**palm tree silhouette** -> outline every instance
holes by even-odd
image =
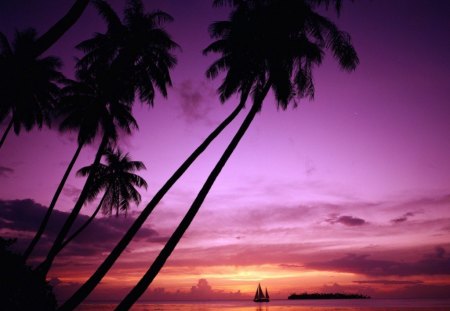
[[[98,33],[92,38],[82,42],[76,47],[86,53],[78,64],[78,68],[90,68],[106,62],[113,66],[119,74],[129,75],[141,101],[153,105],[156,88],[163,96],[167,97],[167,86],[171,86],[170,70],[176,65],[176,59],[171,52],[179,46],[170,38],[170,36],[161,25],[174,19],[168,14],[161,11],[146,13],[141,0],[128,0],[124,12],[124,18],[122,22],[116,13],[106,1],[100,0],[92,1],[99,13],[105,20],[107,24],[107,30],[104,34]]]
[[[99,166],[101,158],[109,144],[115,142],[118,137],[118,127],[129,134],[133,129],[138,127],[136,122],[131,112],[131,105],[134,97],[133,90],[126,78],[122,79],[106,65],[100,71],[98,66],[96,72],[88,71],[77,71],[78,81],[66,80],[66,86],[64,90],[64,95],[61,100],[61,114],[66,115],[60,127],[64,129],[75,129],[79,131],[78,140],[78,148],[73,160],[83,145],[91,141],[101,133],[102,138],[93,163],[93,167]],[[58,235],[44,262],[38,268],[45,276],[83,205],[89,196],[91,185],[95,180],[94,175],[90,173],[73,209]]]
[[[106,164],[100,163],[95,172],[93,172],[94,177],[87,200],[91,202],[102,190],[104,193],[101,200],[94,212],[87,221],[68,238],[64,242],[61,246],[61,250],[84,230],[93,220],[101,209],[104,215],[112,215],[114,209],[117,217],[120,211],[126,214],[130,207],[130,202],[134,202],[137,206],[141,201],[141,196],[135,187],[147,189],[147,184],[145,180],[133,172],[145,169],[145,165],[139,161],[132,161],[129,154],[123,154],[120,149],[112,150],[110,149],[105,152]],[[81,176],[88,176],[94,170],[94,166],[90,165],[82,168],[76,173]]]
[[[126,132],[131,133],[131,128],[137,128],[137,124],[131,114],[131,109],[130,105],[133,98],[133,92],[130,88],[125,80],[118,78],[113,78],[111,71],[106,69],[103,73],[97,69],[97,76],[86,71],[79,70],[78,75],[79,81],[66,79],[64,82],[65,86],[62,90],[62,95],[57,110],[57,114],[63,119],[60,125],[60,131],[77,131],[79,135],[77,136],[78,146],[61,180],[43,219],[33,239],[23,255],[25,260],[30,256],[45,230],[60,194],[75,163],[79,155],[82,148],[86,145],[92,143],[95,138],[101,133],[105,136],[103,140],[102,149],[106,147],[109,139],[115,140],[117,138],[116,125],[124,128]],[[97,156],[97,162],[99,162],[103,151],[99,149]]]
[[[0,82],[2,86],[0,90],[0,122],[10,116],[11,118],[4,132],[0,141],[0,149],[12,127],[17,136],[23,127],[27,132],[31,130],[36,126],[41,129],[44,124],[50,126],[51,120],[51,113],[57,101],[59,93],[59,88],[57,83],[63,79],[63,75],[58,71],[62,64],[58,58],[49,56],[41,58],[34,56],[30,53],[36,42],[36,32],[33,28],[20,32],[16,32],[14,40],[11,46],[4,34],[0,32]]]
[[[222,52],[222,57],[211,66],[208,72],[228,71],[219,91],[222,97],[227,98],[233,93],[239,90],[239,77],[247,77],[252,82],[253,104],[247,116],[211,173],[185,216],[156,259],[141,279],[118,306],[115,310],[129,310],[155,278],[193,220],[217,177],[260,109],[264,100],[270,89],[273,91],[279,107],[284,109],[297,98],[313,97],[314,91],[312,76],[312,67],[321,63],[324,49],[329,47],[343,70],[354,70],[359,61],[348,34],[341,31],[329,20],[314,11],[314,7],[324,1],[310,1],[243,0],[239,1],[229,1],[233,7],[229,21],[216,23],[211,26],[210,31],[213,38],[218,39],[204,51]],[[248,65],[243,69],[247,72],[239,73],[241,68],[231,67],[236,64],[243,64],[246,60]],[[229,80],[234,83],[228,85]]]
[[[179,45],[172,41],[168,33],[161,27],[162,23],[172,20],[170,16],[163,12],[159,11],[148,14],[144,12],[141,0],[129,0],[124,12],[125,22],[121,22],[117,15],[105,1],[98,0],[94,2],[102,16],[106,19],[108,26],[107,32],[103,35],[97,34],[92,39],[84,41],[77,47],[85,52],[85,56],[77,63],[78,71],[88,74],[92,72],[106,72],[105,67],[111,70],[113,74],[107,73],[108,76],[112,76],[122,82],[120,87],[108,85],[106,89],[110,92],[126,93],[125,99],[133,101],[135,92],[138,92],[141,101],[152,105],[156,88],[163,96],[167,96],[167,86],[171,86],[170,70],[176,63],[176,59],[170,52]],[[80,204],[77,203],[66,224],[63,228],[45,261],[39,268],[46,275],[59,247],[78,214],[86,196],[81,192],[79,200]],[[101,155],[97,154],[95,163],[99,163]],[[123,94],[118,94],[120,99]]]
[[[78,72],[82,72],[86,74],[90,72],[105,72],[105,67],[109,67],[116,77],[121,77],[121,86],[116,86],[105,85],[109,92],[115,92],[126,93],[127,101],[132,102],[135,91],[139,93],[141,101],[153,105],[155,88],[161,92],[163,96],[167,96],[167,86],[171,84],[169,71],[176,63],[176,59],[171,53],[178,45],[170,39],[169,34],[161,26],[164,22],[172,20],[170,16],[163,12],[159,11],[148,14],[144,12],[141,1],[128,1],[124,14],[125,22],[123,23],[107,2],[101,0],[93,1],[100,14],[106,20],[108,28],[105,34],[96,33],[92,39],[85,40],[76,47],[86,53],[77,63]],[[44,231],[57,200],[68,176],[85,141],[85,136],[91,137],[89,133],[94,129],[96,122],[95,118],[96,114],[90,114],[85,111],[79,110],[78,114],[74,114],[71,119],[66,120],[62,125],[63,129],[77,128],[79,124],[79,118],[85,118],[88,114],[94,118],[89,126],[81,127],[78,142],[78,148],[54,196],[44,219],[35,237],[27,250],[25,258],[29,256]],[[73,85],[69,89],[74,89],[82,94],[84,91],[82,86]],[[123,97],[123,93],[116,96]]]
[[[67,13],[43,35],[36,39],[36,34],[34,30],[29,30],[16,34],[16,42],[26,38],[19,54],[15,48],[11,48],[5,35],[0,32],[0,82],[3,87],[0,94],[0,123],[7,115],[14,110],[14,106],[18,107],[23,106],[23,103],[16,103],[17,95],[23,100],[27,93],[22,93],[14,94],[14,91],[20,90],[25,91],[24,86],[34,86],[44,92],[47,88],[42,84],[59,79],[55,75],[52,81],[48,81],[48,77],[40,75],[48,71],[49,74],[60,67],[60,60],[54,57],[46,57],[38,62],[38,57],[46,51],[53,45],[73,26],[83,13],[89,3],[89,0],[76,0]],[[39,114],[32,116],[36,111],[26,110],[27,116],[23,115],[23,109],[19,109],[16,113],[16,120],[14,120],[14,112],[11,120],[8,124],[0,141],[0,149],[13,125],[17,135],[20,131],[20,123],[17,119],[23,118],[23,124],[28,132],[37,124],[41,129],[43,121],[50,122],[46,111],[45,115]],[[28,102],[36,101],[35,97],[31,96]],[[33,43],[25,41],[33,38]],[[25,82],[34,82],[28,84]],[[38,68],[39,64],[42,68]]]

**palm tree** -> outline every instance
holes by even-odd
[[[285,109],[296,98],[313,97],[314,91],[312,76],[312,67],[321,63],[324,48],[330,48],[341,67],[346,70],[354,70],[359,61],[351,43],[349,35],[341,31],[329,20],[315,12],[312,1],[241,0],[232,2],[233,9],[229,21],[216,23],[210,28],[212,37],[218,40],[211,44],[204,52],[222,52],[222,57],[209,68],[209,74],[226,70],[227,74],[220,88],[221,96],[228,97],[239,89],[241,83],[252,81],[253,105],[237,132],[214,168],[185,216],[158,256],[142,278],[118,306],[115,310],[128,310],[146,290],[158,273],[190,225],[219,174],[260,109],[269,90],[273,91],[279,107]],[[246,59],[248,64],[242,73],[240,68],[231,67],[235,64],[243,63]],[[240,77],[247,79],[238,83]],[[232,84],[228,85],[229,80]]]
[[[115,142],[118,137],[117,129],[120,128],[129,134],[133,129],[138,127],[136,122],[131,113],[131,106],[134,96],[134,92],[126,77],[122,78],[105,65],[102,69],[95,72],[77,71],[79,81],[67,80],[64,90],[64,96],[61,101],[61,113],[67,116],[61,124],[61,129],[74,129],[79,130],[78,152],[84,144],[91,141],[101,133],[102,138],[93,163],[93,167],[99,166],[101,158],[109,144]],[[45,276],[83,205],[89,197],[91,185],[95,180],[94,174],[90,173],[75,205],[67,220],[63,226],[45,260],[38,268]]]
[[[167,86],[171,84],[169,71],[176,63],[176,59],[170,52],[178,46],[171,40],[169,35],[161,26],[164,22],[172,20],[170,16],[166,13],[159,11],[149,14],[145,14],[141,1],[129,1],[124,13],[126,19],[124,24],[107,2],[99,0],[93,2],[98,9],[100,15],[104,17],[109,28],[105,34],[97,34],[91,39],[85,40],[76,47],[86,53],[77,63],[78,72],[104,72],[105,66],[110,67],[116,77],[120,77],[123,81],[122,89],[126,85],[127,96],[130,100],[134,91],[138,91],[142,102],[147,102],[152,106],[156,87],[165,96],[167,96]],[[73,165],[82,147],[85,135],[80,132],[78,148],[61,182],[43,221],[35,237],[27,250],[27,258],[44,231],[57,200]],[[86,118],[86,111],[79,111],[79,115],[74,115],[72,120],[67,120],[67,125],[62,128],[77,128],[80,117]],[[112,91],[118,91],[122,92],[121,88],[108,87]],[[85,128],[88,135],[91,130],[92,126]],[[79,86],[76,91],[84,92]]]
[[[60,68],[60,60],[54,57],[47,57],[41,60],[36,59],[58,41],[76,22],[87,7],[89,0],[76,0],[67,13],[43,35],[36,39],[36,34],[34,30],[28,30],[24,32],[16,34],[16,41],[26,39],[19,54],[16,49],[11,48],[4,34],[0,32],[0,82],[2,86],[2,95],[0,92],[0,123],[7,115],[14,110],[14,106],[19,107],[24,104],[14,102],[20,98],[22,101],[27,96],[31,97],[26,100],[30,103],[38,101],[33,95],[33,93],[22,93],[24,86],[34,86],[41,89],[39,102],[43,100],[42,95],[49,89],[44,84],[59,79],[54,75],[51,81],[47,81],[49,77],[44,74],[49,74],[56,73],[56,69]],[[12,114],[12,119],[8,124],[0,140],[0,149],[13,125],[17,135],[20,131],[20,122],[18,119],[24,118],[23,124],[28,132],[36,124],[40,129],[44,121],[48,123],[50,122],[46,111],[44,115],[40,111],[34,111],[30,109],[25,110],[26,115],[21,116],[20,113],[24,113],[23,107]],[[21,90],[21,92],[14,94],[16,90]],[[33,42],[25,42],[33,38]],[[34,104],[32,108],[36,108]]]
[[[147,184],[145,180],[133,172],[145,169],[145,165],[139,161],[132,161],[129,154],[123,154],[120,149],[114,150],[109,149],[105,152],[106,164],[100,163],[97,169],[94,173],[95,177],[90,189],[88,200],[94,199],[98,193],[104,190],[102,198],[96,209],[89,219],[76,231],[68,238],[64,242],[61,246],[61,250],[84,230],[93,220],[101,209],[104,215],[111,215],[114,209],[117,217],[120,211],[126,213],[130,207],[130,202],[134,202],[137,206],[141,201],[141,196],[135,187],[143,187],[147,190]],[[95,168],[91,165],[80,169],[77,174],[81,176],[88,176]]]
[[[148,14],[144,12],[141,0],[129,0],[124,12],[125,23],[121,22],[119,17],[105,1],[97,0],[95,3],[101,15],[105,17],[108,25],[108,29],[105,35],[98,34],[92,39],[83,42],[77,46],[86,53],[77,65],[79,72],[104,72],[106,66],[114,72],[114,77],[120,77],[123,83],[121,87],[108,87],[109,92],[122,92],[124,87],[128,95],[138,93],[142,102],[153,104],[156,88],[163,96],[167,96],[167,86],[171,86],[170,70],[176,63],[176,59],[170,52],[178,46],[161,26],[164,22],[172,20],[169,14],[159,11]],[[77,203],[66,224],[63,228],[47,258],[40,268],[45,275],[56,255],[57,250],[74,221],[80,210],[85,196],[82,191],[79,200],[79,204]],[[101,155],[98,154],[96,163],[99,163]]]
[[[86,53],[78,64],[78,68],[90,68],[106,62],[112,65],[119,74],[130,75],[141,101],[153,105],[156,88],[163,96],[167,97],[167,86],[171,86],[170,70],[176,65],[176,59],[171,52],[179,47],[162,27],[164,23],[174,20],[169,14],[161,11],[146,13],[141,0],[128,0],[124,12],[124,18],[122,22],[116,13],[105,0],[94,0],[93,4],[97,7],[99,14],[104,17],[107,24],[107,30],[105,34],[97,33],[90,39],[82,42],[76,47]]]
[[[44,124],[49,126],[51,119],[51,113],[56,103],[59,93],[59,88],[57,83],[63,79],[63,75],[59,71],[61,64],[60,60],[55,57],[49,57],[39,58],[31,54],[30,51],[36,43],[36,32],[33,28],[20,32],[16,32],[14,42],[10,45],[5,35],[0,32],[0,82],[1,86],[0,93],[0,122],[10,116],[11,118],[4,132],[0,141],[0,149],[12,127],[17,136],[23,127],[27,132],[31,130],[36,126],[41,129]]]
[[[137,128],[137,124],[131,114],[131,109],[129,106],[133,99],[133,91],[128,87],[123,87],[127,84],[126,80],[112,77],[111,71],[107,70],[102,73],[98,69],[97,77],[90,73],[83,71],[78,71],[78,75],[79,81],[70,80],[68,79],[64,80],[65,87],[62,90],[62,95],[57,114],[63,119],[60,125],[60,131],[78,131],[78,146],[61,180],[43,219],[33,239],[23,255],[25,260],[30,256],[45,230],[60,194],[75,163],[83,147],[92,142],[102,131],[105,137],[102,149],[105,148],[108,139],[116,139],[117,135],[116,130],[116,125],[124,128],[129,134],[133,127]],[[101,154],[97,154],[97,162],[100,162]],[[102,94],[106,92],[110,94]]]

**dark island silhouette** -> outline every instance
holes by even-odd
[[[333,293],[310,293],[304,292],[306,293],[298,294],[294,293],[289,296],[288,299],[292,300],[311,299],[370,299],[370,297],[368,296],[363,295],[359,294],[355,294]]]

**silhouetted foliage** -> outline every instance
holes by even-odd
[[[97,167],[108,143],[116,142],[118,126],[129,133],[132,127],[138,127],[131,113],[135,93],[138,92],[141,100],[153,104],[155,92],[155,86],[165,97],[167,93],[166,86],[171,84],[169,70],[175,65],[176,60],[170,51],[177,46],[163,29],[159,27],[161,23],[170,19],[169,15],[160,11],[148,14],[144,12],[142,2],[138,0],[129,0],[125,9],[125,23],[121,24],[120,20],[112,9],[106,2],[99,0],[96,3],[102,16],[107,17],[108,27],[107,33],[103,35],[98,34],[92,39],[83,42],[77,47],[85,52],[85,56],[77,62],[77,75],[78,81],[67,81],[62,100],[61,110],[64,114],[68,110],[70,116],[61,123],[61,129],[70,129],[78,126],[81,119],[85,123],[88,131],[81,136],[87,140],[92,139],[100,127],[103,133],[103,142],[99,148],[93,165]],[[90,174],[80,195],[70,215],[57,237],[46,259],[40,266],[41,273],[46,274],[89,194],[90,184],[94,181]],[[87,114],[83,107],[94,108],[93,113]]]
[[[120,149],[114,150],[108,149],[105,153],[107,164],[100,163],[93,175],[93,181],[91,184],[91,188],[88,194],[87,201],[90,201],[96,198],[98,193],[104,191],[102,198],[94,212],[85,223],[76,230],[71,236],[67,238],[61,246],[63,248],[75,238],[93,221],[101,208],[104,214],[111,215],[113,209],[116,209],[116,217],[120,210],[126,214],[129,208],[130,201],[133,201],[137,205],[141,202],[141,196],[134,186],[147,188],[147,183],[143,178],[133,173],[137,170],[145,169],[145,165],[139,161],[131,161],[129,154],[123,154]],[[95,168],[91,165],[80,169],[77,174],[83,176],[89,175]]]
[[[59,94],[59,88],[58,83],[63,79],[63,75],[59,70],[61,63],[58,58],[49,56],[40,58],[33,55],[32,49],[36,41],[36,32],[33,28],[20,32],[16,32],[14,40],[11,46],[5,35],[0,32],[0,122],[9,116],[11,120],[0,142],[1,147],[11,126],[18,136],[23,127],[27,132],[36,127],[41,128],[45,124],[49,126],[51,122],[52,112],[57,102]]]
[[[0,236],[0,306],[1,310],[15,311],[34,310],[39,310],[46,311],[55,310],[57,305],[56,299],[52,291],[52,287],[46,281],[42,279],[40,275],[27,266],[21,255],[14,253],[9,249],[16,240],[10,239],[5,239]]]
[[[96,33],[93,38],[81,42],[77,47],[85,53],[77,65],[79,69],[93,68],[107,64],[114,69],[118,76],[125,75],[139,95],[141,101],[153,105],[156,88],[163,96],[167,97],[167,86],[171,86],[170,70],[176,65],[176,58],[171,52],[178,47],[162,26],[166,23],[173,20],[171,16],[163,11],[145,12],[142,0],[128,0],[125,8],[123,22],[107,2],[102,0],[94,0],[93,2],[99,13],[107,23],[107,33]]]
[[[60,131],[77,131],[78,147],[61,180],[42,222],[31,243],[24,253],[25,260],[31,253],[44,232],[59,196],[82,148],[101,134],[106,142],[101,146],[106,147],[107,143],[116,141],[118,128],[129,134],[138,125],[131,113],[134,95],[134,91],[126,77],[117,75],[107,66],[98,66],[94,69],[77,71],[77,80],[63,79],[64,85],[56,113],[61,120]],[[80,200],[75,211],[84,204],[85,198],[80,194]],[[98,163],[104,151],[99,148]]]
[[[147,190],[147,182],[142,178],[132,172],[146,169],[144,164],[139,161],[132,161],[128,153],[124,154],[118,147],[115,151],[110,149],[105,152],[106,164],[100,163],[94,174],[94,178],[88,198],[88,200],[94,199],[100,191],[104,190],[104,200],[102,206],[102,212],[107,215],[111,215],[114,209],[116,216],[121,212],[127,213],[130,203],[133,202],[137,205],[141,202],[141,196],[135,187],[143,187]],[[77,174],[81,176],[88,176],[94,169],[91,165],[80,169]]]
[[[287,298],[291,300],[314,299],[364,299],[368,299],[371,297],[359,294],[355,294],[333,293],[306,293],[298,294],[293,293]]]

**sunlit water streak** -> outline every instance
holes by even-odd
[[[207,301],[203,302],[193,301],[172,301],[144,303],[137,304],[130,310],[137,311],[212,311],[216,310],[235,311],[292,311],[296,310],[303,311],[309,310],[316,311],[450,311],[450,299],[371,299],[367,300],[310,300],[306,301],[278,300],[271,301],[270,303],[255,303],[251,301]],[[81,311],[101,311],[114,310],[115,304],[96,304],[95,303],[82,305],[79,309]]]

